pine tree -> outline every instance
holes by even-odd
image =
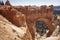
[[[10,2],[8,1],[10,0],[7,0],[5,4],[6,5],[10,5],[11,6]]]
[[[4,4],[3,0],[1,5],[5,5]]]
[[[0,0],[0,4],[1,6],[1,2]]]
[[[2,1],[0,1],[0,5],[4,5],[4,2]]]

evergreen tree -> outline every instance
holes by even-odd
[[[5,5],[4,4],[3,0],[1,5]]]
[[[0,0],[0,4],[1,6],[1,2]]]
[[[0,1],[0,5],[4,5],[4,2],[2,1]]]
[[[7,0],[5,3],[5,5],[10,5],[11,6],[10,2],[8,1],[10,0]]]

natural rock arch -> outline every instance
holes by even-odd
[[[47,37],[48,37],[52,34],[55,29],[56,28],[52,25],[52,21],[48,19],[44,18],[41,18],[35,21],[35,25],[36,23],[36,21],[40,21],[45,22],[48,26],[49,32],[47,33]]]

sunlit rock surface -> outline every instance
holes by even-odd
[[[27,27],[22,27],[20,28],[14,25],[7,20],[2,16],[0,14],[0,40],[31,40],[31,36],[29,30],[28,31]]]

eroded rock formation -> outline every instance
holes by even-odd
[[[31,6],[19,7],[7,6],[9,5],[5,6],[0,6],[1,7],[0,10],[0,14],[3,16],[13,24],[18,27],[21,28],[22,26],[22,28],[26,27],[27,24],[27,27],[30,33],[31,33],[32,39],[33,40],[35,40],[35,33],[37,29],[35,28],[37,28],[36,23],[38,21],[42,21],[46,24],[48,25],[49,32],[47,33],[47,37],[48,37],[52,34],[55,29],[56,28],[52,25],[53,13],[53,6],[52,5],[50,6],[44,6],[46,5],[39,7],[34,7],[32,6],[30,7]],[[29,37],[28,33],[27,34]],[[24,37],[26,37],[25,35]],[[27,39],[29,40],[29,38]],[[40,29],[39,28],[39,30],[40,30]],[[38,32],[37,31],[37,33],[38,33]],[[31,40],[31,39],[30,38],[30,40]]]
[[[31,35],[29,31],[27,26],[23,27],[24,26],[19,27],[14,25],[5,18],[4,17],[0,15],[0,40],[32,40]],[[29,37],[29,35],[30,35],[30,36]]]
[[[48,25],[49,31],[47,35],[48,36],[50,36],[55,29],[56,28],[52,25],[53,13],[53,5],[49,6],[48,7],[44,5],[45,6],[37,7],[39,8],[31,6],[27,6],[19,8],[16,8],[16,9],[26,15],[26,21],[30,31],[33,36],[34,36],[36,29],[36,21],[42,21],[46,23]],[[33,27],[32,28],[32,26],[33,26]],[[53,27],[52,28],[52,26],[53,26]],[[33,31],[32,32],[32,30],[33,30]]]

